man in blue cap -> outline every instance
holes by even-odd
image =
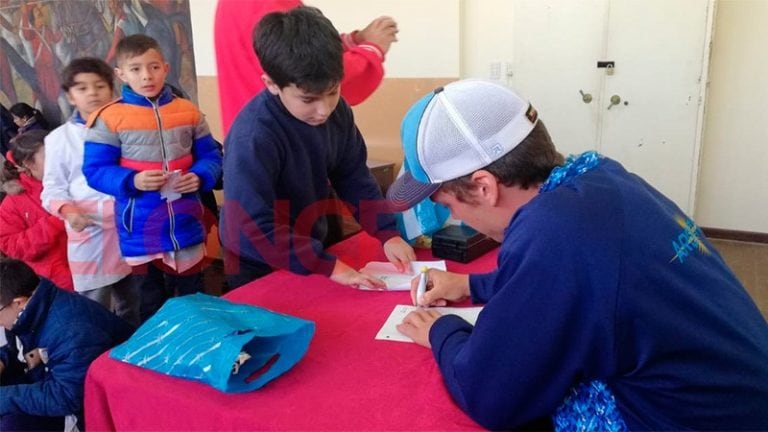
[[[767,430],[768,424],[768,326],[751,298],[695,223],[676,205],[636,175],[628,172],[617,162],[592,151],[563,160],[533,106],[503,85],[466,79],[436,90],[415,103],[403,121],[403,143],[407,173],[389,189],[388,198],[396,209],[403,210],[427,197],[449,208],[453,216],[502,243],[495,272],[464,275],[430,269],[428,291],[416,299],[416,280],[411,288],[415,303],[425,307],[408,315],[398,329],[419,344],[431,348],[454,400],[476,421],[489,429],[511,429],[550,415],[556,428],[571,430],[731,430]],[[486,304],[474,327],[455,315],[442,315],[427,307],[467,299]]]

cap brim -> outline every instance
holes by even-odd
[[[387,199],[389,207],[394,211],[406,211],[434,193],[440,188],[441,183],[427,184],[417,181],[412,175],[407,171],[398,177],[390,187],[387,192]]]

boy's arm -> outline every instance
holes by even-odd
[[[358,105],[368,98],[378,87],[384,76],[384,66],[383,68],[384,57],[377,48],[372,45],[369,47],[358,46],[351,48],[346,48],[343,55],[344,71],[344,75],[341,85],[341,92],[344,99],[351,105]]]
[[[369,97],[377,88],[384,76],[383,62],[391,44],[397,40],[396,35],[398,31],[396,22],[390,17],[383,16],[373,20],[368,26],[361,31],[356,31],[341,35],[344,48],[344,76],[341,87],[342,96],[352,105],[357,105]]]
[[[195,137],[192,148],[194,158],[194,162],[189,171],[197,175],[201,182],[199,190],[204,192],[212,190],[220,178],[222,173],[222,154],[221,149],[211,135],[204,117],[200,114],[200,119],[196,128]]]
[[[256,262],[263,262],[274,268],[286,269],[297,274],[319,273],[330,276],[336,263],[335,257],[325,252],[322,243],[310,237],[306,224],[298,223],[298,227],[290,227],[290,203],[286,200],[277,200],[276,190],[284,163],[274,137],[270,136],[269,131],[261,130],[257,133],[238,134],[234,126],[225,142],[225,146],[224,193],[225,201],[222,208],[221,237],[222,244],[231,252]]]
[[[83,167],[83,172],[90,187],[101,192],[120,198],[126,198],[139,194],[138,190],[134,184],[134,178],[138,171],[120,166],[121,150],[121,143],[118,135],[109,128],[102,118],[96,118],[86,131]]]
[[[43,189],[41,195],[42,204],[45,209],[53,215],[61,218],[60,210],[64,205],[69,204],[74,205],[72,197],[69,192],[71,162],[66,148],[67,142],[56,140],[59,135],[55,131],[45,137],[45,157],[44,166]]]

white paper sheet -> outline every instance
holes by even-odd
[[[396,326],[401,323],[407,314],[419,307],[408,305],[396,305],[392,312],[382,327],[376,335],[375,339],[380,340],[407,342],[414,343],[411,339],[398,331]],[[436,307],[432,308],[444,315],[449,314],[454,314],[459,316],[474,325],[480,312],[483,307]]]
[[[404,273],[399,273],[393,263],[373,261],[369,263],[359,271],[362,273],[374,276],[385,282],[388,290],[401,291],[406,291],[410,290],[410,283],[413,278],[417,276],[423,267],[431,268],[446,271],[446,264],[445,260],[437,260],[433,261],[412,261],[410,272]],[[371,290],[362,286],[358,289],[365,290]]]
[[[175,185],[179,182],[182,175],[181,170],[175,170],[168,173],[166,181],[161,188],[159,192],[162,198],[166,199],[168,203],[174,201],[177,199],[181,198],[182,194],[174,191]]]

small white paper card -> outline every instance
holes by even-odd
[[[417,306],[407,305],[396,305],[392,312],[374,339],[414,343],[411,339],[398,331],[396,326],[401,323],[407,314],[417,309]],[[451,314],[457,315],[474,325],[483,306],[477,307],[440,307],[430,308],[439,312],[444,315]]]
[[[370,262],[359,271],[362,273],[367,274],[378,278],[385,282],[388,290],[397,291],[409,291],[411,280],[418,275],[423,267],[431,268],[446,271],[447,269],[445,260],[435,260],[433,261],[412,261],[410,272],[404,273],[400,273],[392,263],[374,261]],[[360,286],[360,290],[370,290],[372,289]]]
[[[161,197],[165,199],[169,202],[171,202],[182,197],[180,193],[174,191],[174,187],[179,180],[182,174],[180,170],[175,170],[168,173],[166,181],[161,188],[159,192],[160,192]]]

